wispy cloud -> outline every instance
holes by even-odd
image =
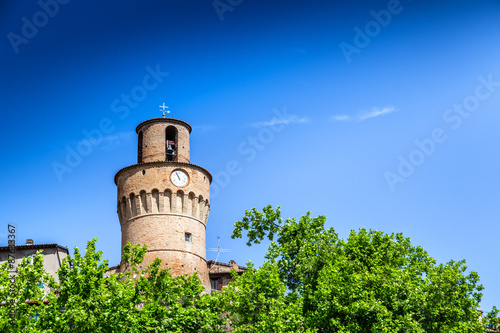
[[[338,121],[346,121],[350,120],[349,116],[345,115],[335,115],[331,117],[331,120]]]
[[[334,115],[330,117],[331,122],[332,121],[364,121],[368,119],[374,118],[394,112],[397,109],[393,106],[385,106],[387,107],[379,108],[375,107],[368,111],[360,111],[357,115],[353,116],[343,115]]]
[[[287,125],[294,123],[299,124],[306,123],[310,122],[309,118],[305,117],[299,117],[295,115],[285,115],[287,116],[283,118],[279,118],[275,117],[268,121],[254,123],[250,124],[250,126],[255,127],[266,127],[278,125],[282,124]]]
[[[93,146],[97,147],[102,150],[109,151],[115,148],[131,141],[135,137],[135,132],[132,131],[128,132],[120,132],[112,134],[102,136],[98,135],[92,137],[84,138],[79,141],[71,143],[76,146],[85,146],[90,144]]]
[[[388,106],[381,109],[377,108],[373,108],[368,112],[363,113],[359,115],[358,119],[361,121],[372,118],[388,114],[393,112],[397,110],[392,106]]]
[[[121,132],[104,136],[101,143],[99,144],[99,148],[105,150],[109,151],[130,141],[134,138],[135,134],[136,133],[131,131],[129,132]]]

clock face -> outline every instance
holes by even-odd
[[[188,176],[184,171],[180,170],[175,170],[171,173],[171,177],[170,177],[173,184],[178,187],[182,187],[187,185],[189,181],[189,177]]]

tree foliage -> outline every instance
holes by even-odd
[[[479,309],[482,288],[477,272],[468,272],[464,261],[451,261],[445,264],[439,264],[420,247],[411,245],[410,239],[400,234],[385,234],[379,231],[361,229],[357,232],[353,231],[346,240],[340,239],[333,228],[325,229],[326,218],[322,216],[312,218],[309,213],[297,220],[293,218],[282,219],[280,209],[269,206],[260,211],[255,209],[247,210],[242,220],[235,223],[233,238],[241,238],[246,230],[248,240],[247,245],[257,244],[267,237],[271,242],[264,267],[270,274],[276,270],[279,278],[270,280],[276,291],[274,298],[295,309],[294,316],[303,318],[302,330],[290,329],[285,331],[348,332],[461,332],[484,332],[486,327],[492,328],[498,325],[496,308],[481,320]],[[247,327],[256,324],[262,314],[262,321],[271,321],[265,314],[270,310],[255,303],[253,308],[237,308],[232,310],[238,314],[238,322]],[[244,287],[265,283],[256,273],[248,272],[238,281],[231,297],[242,302],[254,302]],[[258,292],[254,286],[254,294]]]
[[[300,311],[301,306],[300,302],[287,302],[285,295],[286,289],[286,285],[281,281],[278,270],[276,265],[272,263],[266,263],[256,271],[251,263],[250,264],[247,271],[240,277],[233,273],[235,282],[223,289],[222,296],[226,305],[225,309],[230,317],[230,321],[235,333],[252,332],[305,332],[304,319]]]
[[[84,256],[76,247],[73,255],[64,259],[56,280],[43,270],[43,258],[40,251],[33,259],[23,259],[16,269],[16,275],[10,276],[7,262],[0,267],[0,332],[70,333],[103,332],[232,332],[236,333],[259,332],[313,332],[452,333],[483,332],[497,329],[500,325],[497,308],[482,316],[478,310],[482,294],[478,273],[468,271],[464,261],[453,261],[443,264],[438,263],[425,251],[400,234],[387,234],[372,230],[352,231],[347,239],[340,239],[333,228],[325,229],[325,217],[311,217],[309,213],[299,219],[281,217],[280,209],[269,206],[261,210],[247,210],[242,220],[235,223],[233,238],[242,238],[245,231],[249,247],[267,238],[271,241],[263,265],[257,269],[250,263],[247,271],[240,276],[233,272],[234,282],[221,290],[206,294],[197,275],[172,277],[157,258],[146,269],[140,268],[147,247],[127,244],[123,250],[121,273],[108,275],[107,261],[102,259],[102,252],[96,251],[95,240],[88,242]]]
[[[54,284],[53,278],[48,273],[44,272],[43,265],[43,260],[39,251],[35,257],[23,259],[17,268],[17,274],[14,278],[9,272],[9,263],[5,262],[0,268],[0,332],[22,332],[26,331],[33,332],[38,332],[35,318],[38,312],[38,308],[42,307],[45,293],[42,287]]]
[[[12,289],[6,264],[1,267],[0,280],[2,287],[0,291],[0,302],[10,306],[0,306],[0,332],[52,332],[56,333],[77,332],[133,332],[223,332],[225,321],[220,314],[220,299],[203,293],[203,287],[197,275],[173,277],[168,273],[168,269],[160,269],[161,262],[158,258],[145,270],[137,268],[144,256],[145,247],[128,245],[124,248],[123,263],[128,269],[123,273],[107,275],[107,262],[102,260],[102,252],[96,252],[95,239],[87,244],[85,255],[81,255],[78,248],[75,248],[74,256],[65,258],[58,272],[59,282],[54,281],[43,269],[42,254],[38,252],[31,265],[25,258],[17,269]],[[48,295],[44,296],[43,290],[38,286],[41,282],[47,284],[50,288]],[[37,301],[39,304],[31,305],[26,301]],[[44,299],[49,304],[43,304]]]

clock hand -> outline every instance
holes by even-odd
[[[178,173],[176,173],[178,179],[181,180]]]

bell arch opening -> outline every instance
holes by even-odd
[[[176,127],[172,126],[168,126],[165,131],[165,137],[166,143],[165,141],[166,153],[166,161],[177,161],[177,148],[178,132]]]
[[[138,158],[138,164],[143,163],[143,132],[141,131],[139,132],[138,141],[138,155],[137,160]]]

